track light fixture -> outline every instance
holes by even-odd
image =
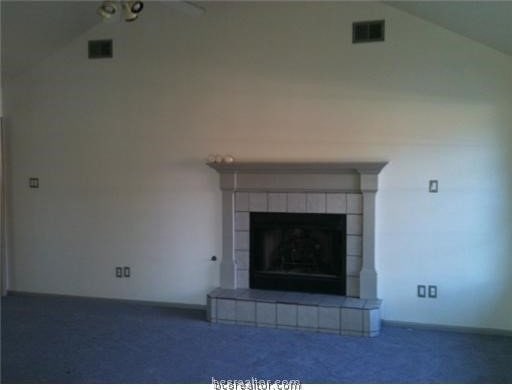
[[[117,12],[117,7],[115,2],[113,1],[104,1],[100,6],[97,11],[98,14],[104,19],[108,19],[114,16]]]
[[[138,15],[142,10],[143,9],[143,5],[142,1],[122,1],[121,3],[123,8],[124,16],[125,21],[129,22],[133,21],[137,19]]]
[[[131,11],[132,12],[137,14],[141,12],[144,6],[143,2],[141,1],[129,1],[125,2],[130,5],[129,6]]]
[[[138,0],[132,1],[123,1],[117,2],[108,0],[103,2],[100,6],[97,11],[98,13],[104,20],[109,19],[115,15],[119,10],[123,10],[124,20],[130,22],[136,20],[139,14],[142,10],[144,6],[143,2]]]

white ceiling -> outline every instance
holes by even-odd
[[[399,9],[426,20],[507,54],[512,56],[512,1],[386,1],[385,3]]]

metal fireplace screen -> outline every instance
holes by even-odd
[[[345,295],[346,257],[346,215],[299,213],[250,213],[250,236],[250,287],[253,288],[338,294]]]

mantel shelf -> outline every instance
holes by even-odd
[[[222,163],[207,163],[208,166],[220,173],[291,173],[342,174],[350,173],[369,174],[378,174],[389,162],[379,162],[244,162]]]

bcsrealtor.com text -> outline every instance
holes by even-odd
[[[237,379],[223,380],[218,380],[212,377],[212,385],[214,386],[214,390],[301,390],[301,384],[299,380],[277,380],[273,381],[269,380],[263,380],[252,377],[246,380]]]

